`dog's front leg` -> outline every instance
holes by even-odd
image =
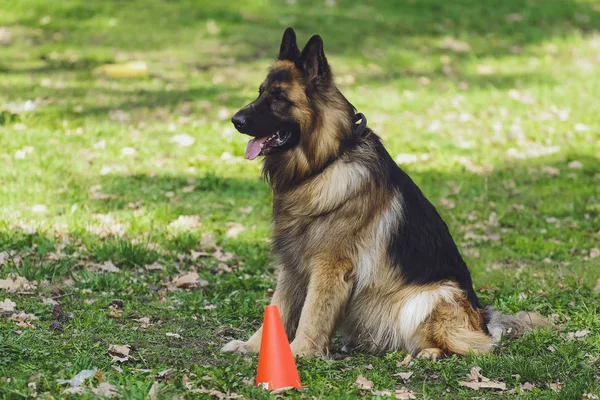
[[[300,315],[300,311],[306,294],[306,290],[304,285],[300,284],[299,279],[293,273],[282,267],[279,274],[277,286],[271,302],[272,305],[277,305],[287,334],[290,340],[294,335]],[[262,334],[262,325],[250,338],[248,341],[234,340],[226,344],[221,350],[222,352],[249,353],[258,353],[260,349]]]
[[[321,257],[311,270],[307,294],[301,314],[295,338],[291,344],[293,354],[308,357],[323,356],[327,355],[329,343],[337,322],[349,300],[352,288],[352,266],[349,260],[344,260],[337,257],[325,258]]]

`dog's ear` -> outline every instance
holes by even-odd
[[[329,66],[323,50],[323,43],[322,38],[318,35],[314,35],[309,40],[301,53],[299,61],[300,65],[310,82],[321,83],[325,83],[330,80],[331,74]]]
[[[296,36],[293,28],[289,27],[284,31],[280,47],[280,51],[278,57],[279,60],[287,60],[296,61],[300,53],[296,41]]]

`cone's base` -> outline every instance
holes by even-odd
[[[307,388],[307,386],[303,386],[300,382],[298,382],[292,385],[275,387],[268,382],[260,382],[262,383],[257,383],[257,387],[267,390],[277,390],[298,389],[303,389]]]
[[[289,343],[278,309],[276,305],[270,305],[265,308],[263,328],[261,342],[256,379],[256,386],[269,390],[274,390],[286,388],[303,388],[300,379]]]

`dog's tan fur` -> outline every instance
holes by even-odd
[[[275,259],[281,268],[272,303],[278,305],[294,354],[311,357],[327,355],[330,340],[336,328],[342,329],[352,347],[371,352],[382,352],[404,349],[416,355],[435,359],[447,354],[485,353],[493,347],[490,336],[485,333],[483,310],[473,308],[462,290],[450,281],[424,285],[406,284],[399,269],[392,266],[385,247],[392,233],[403,222],[402,194],[385,184],[385,172],[378,168],[375,143],[366,137],[353,149],[327,164],[339,151],[343,142],[351,133],[353,126],[347,102],[334,85],[322,88],[309,99],[303,74],[292,61],[283,60],[275,63],[270,70],[289,69],[292,81],[277,84],[293,102],[291,112],[301,129],[299,144],[292,149],[266,157],[264,171],[273,188],[273,238]],[[223,351],[256,352],[260,349],[261,329],[248,342],[232,341],[224,347]]]

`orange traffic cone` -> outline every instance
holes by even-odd
[[[282,321],[278,309],[276,305],[270,305],[265,307],[263,328],[256,380],[256,385],[265,389],[271,390],[289,387],[298,388],[303,388],[300,378]]]

